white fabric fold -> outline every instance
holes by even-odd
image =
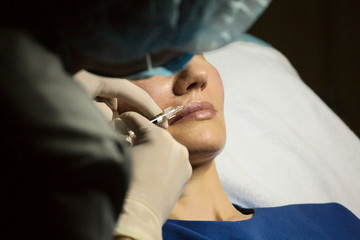
[[[245,207],[263,207],[302,203],[338,202],[360,217],[360,140],[325,103],[303,82],[294,68],[282,54],[273,48],[246,42],[235,42],[223,48],[205,54],[206,59],[217,68],[223,80],[225,89],[225,115],[227,126],[227,143],[225,149],[216,160],[218,170],[222,184],[233,202]]]

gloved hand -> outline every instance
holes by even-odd
[[[115,237],[127,236],[134,239],[149,240],[157,240],[162,239],[162,226],[170,214],[191,175],[192,169],[189,162],[187,149],[171,137],[170,132],[158,127],[139,114],[134,112],[127,112],[119,116],[127,127],[134,131],[136,139],[131,150],[133,160],[131,184],[126,196],[122,214],[120,215],[118,223],[114,233]]]
[[[96,104],[109,121],[117,117],[117,98],[118,98],[137,108],[144,116],[133,112],[128,112],[121,115],[121,120],[116,119],[116,127],[119,132],[125,135],[129,134],[126,130],[131,129],[135,134],[136,138],[133,147],[130,149],[132,157],[132,175],[131,184],[124,202],[123,211],[119,218],[117,226],[114,232],[114,237],[129,237],[135,239],[147,240],[162,239],[162,226],[168,217],[191,175],[192,170],[188,158],[188,152],[186,148],[175,140],[172,137],[166,130],[162,129],[151,123],[145,117],[152,118],[162,111],[149,95],[145,91],[128,81],[124,80],[102,77],[90,73],[86,71],[81,71],[74,76],[76,81],[82,85],[93,98],[101,99]],[[161,126],[166,128],[168,124],[166,120]]]
[[[120,99],[128,104],[137,108],[141,114],[148,118],[152,118],[162,112],[160,108],[150,96],[147,92],[128,81],[129,80],[104,77],[93,74],[84,70],[81,70],[72,77],[94,98],[99,101],[94,101],[97,106],[104,115],[110,121],[118,117],[117,110],[117,99]],[[165,121],[157,125],[164,128],[168,127],[167,119]]]

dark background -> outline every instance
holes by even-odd
[[[297,70],[305,83],[312,88],[317,95],[354,131],[356,135],[360,137],[360,49],[360,1],[356,0],[273,0],[267,9],[249,31],[253,35],[269,43],[285,55]]]

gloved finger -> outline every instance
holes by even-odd
[[[137,141],[141,140],[146,134],[151,129],[156,128],[154,124],[152,123],[146,118],[140,114],[136,112],[126,112],[122,114],[119,117],[124,123],[127,127],[127,131],[132,130],[136,136]]]
[[[129,146],[133,146],[136,140],[136,136],[134,132],[128,128],[125,122],[120,118],[116,118],[111,121],[113,128],[124,137],[125,141],[129,143]]]
[[[103,102],[113,111],[117,111],[118,103],[117,98],[108,98],[100,97],[96,97],[96,101],[99,102]]]
[[[103,86],[101,85],[103,84],[97,76],[88,72],[84,70],[82,70],[73,75],[73,79],[83,87],[93,98],[97,97],[99,93],[100,93]]]
[[[134,107],[143,115],[149,119],[161,113],[162,111],[160,108],[146,91],[142,89],[136,85],[127,80],[113,79],[106,78],[104,80],[105,86],[102,92],[101,91],[101,96],[105,97],[114,96],[118,98],[128,104]],[[167,119],[158,125],[167,129],[168,125]]]
[[[149,119],[163,112],[147,92],[137,86],[129,81],[125,79],[120,79],[103,77],[95,75],[84,70],[83,70],[74,75],[75,80],[76,80],[88,90],[92,96],[96,96],[108,98],[117,98],[134,107],[142,114]],[[164,128],[168,128],[168,123],[166,119],[165,121],[159,124],[158,125]]]
[[[113,110],[110,109],[106,103],[102,102],[100,102],[94,101],[94,103],[103,114],[108,121],[110,122],[113,118],[113,112],[114,114]]]
[[[129,129],[125,122],[125,121],[120,118],[116,118],[112,120],[112,123],[116,131],[117,131],[121,134],[125,136],[126,135],[128,134]]]

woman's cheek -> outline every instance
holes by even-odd
[[[213,91],[216,90],[215,94],[220,98],[223,100],[224,100],[224,89],[222,80],[219,73],[218,72],[213,66],[210,72],[210,78],[212,79],[211,84],[213,85],[212,89]]]
[[[131,111],[135,111],[136,113],[137,109],[129,105],[124,102],[120,101],[118,101],[118,108],[117,110],[119,114],[121,114],[125,112]]]
[[[160,108],[164,109],[169,106],[167,105],[169,99],[170,101],[172,90],[171,86],[168,82],[168,84],[155,81],[151,82],[151,78],[147,83],[146,80],[142,82],[136,83],[135,84],[147,92],[159,106]]]

